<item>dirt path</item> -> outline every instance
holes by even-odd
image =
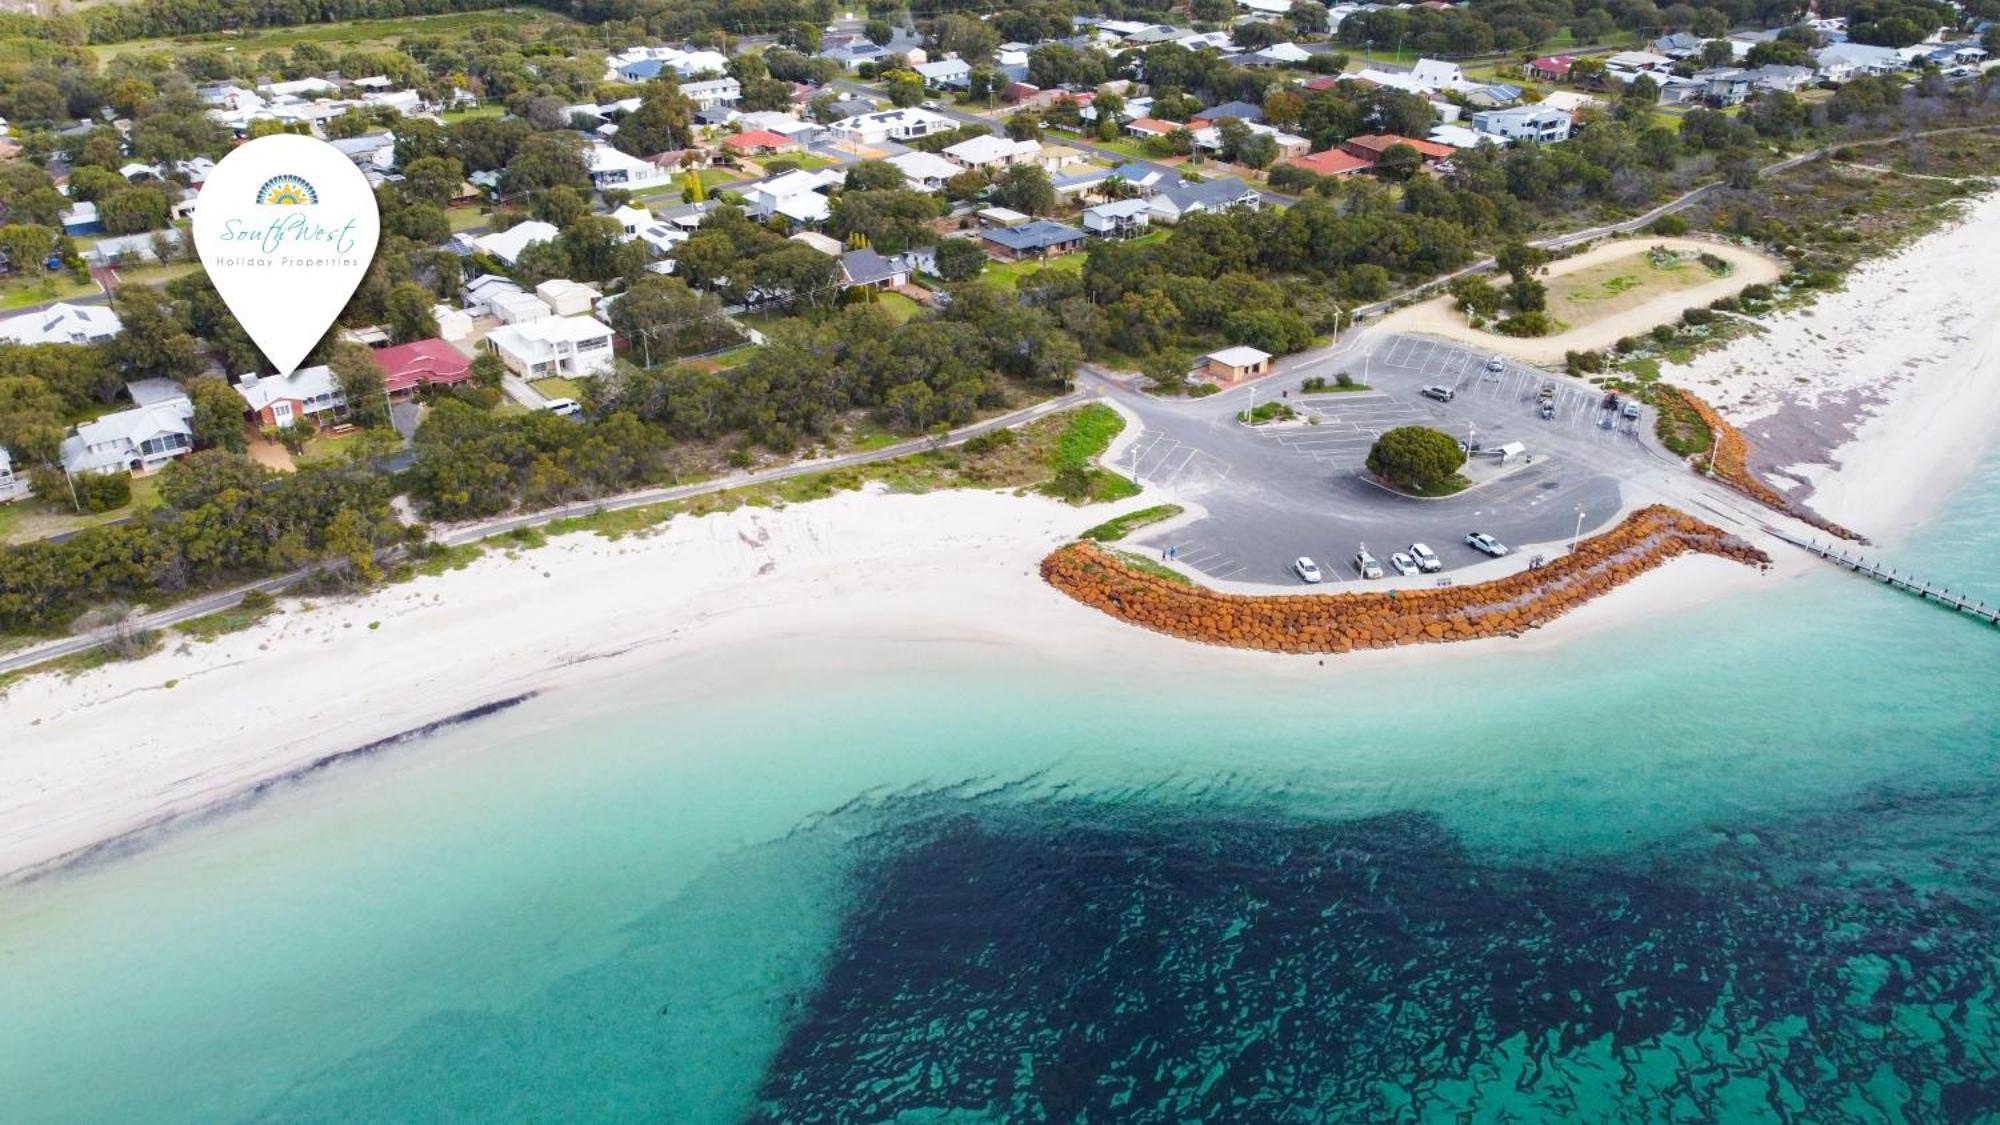
[[[1533,363],[1559,363],[1567,351],[1603,349],[1623,337],[1641,334],[1660,324],[1673,322],[1688,308],[1701,307],[1753,284],[1774,282],[1783,272],[1777,259],[1740,247],[1690,238],[1640,237],[1609,241],[1580,254],[1551,264],[1544,279],[1550,281],[1659,246],[1690,253],[1711,253],[1733,264],[1734,270],[1701,285],[1660,293],[1657,297],[1547,337],[1515,338],[1473,328],[1445,295],[1391,314],[1377,323],[1385,331],[1423,333],[1449,338]]]

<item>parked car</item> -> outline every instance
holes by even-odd
[[[1318,565],[1309,557],[1299,557],[1292,565],[1292,569],[1301,581],[1311,584],[1322,583],[1323,577]]]
[[[544,408],[555,414],[562,416],[574,415],[581,412],[581,405],[575,400],[567,397],[550,399],[545,402]]]
[[[1545,399],[1541,401],[1538,408],[1538,412],[1541,418],[1545,420],[1551,420],[1555,417],[1556,411],[1554,401]]]
[[[1505,362],[1502,356],[1496,354],[1489,357],[1485,364],[1486,371],[1498,373],[1504,371],[1505,367]]]
[[[1422,386],[1420,393],[1425,397],[1444,403],[1450,403],[1455,397],[1455,391],[1451,388],[1436,384]]]
[[[1436,572],[1442,569],[1443,565],[1440,558],[1426,544],[1420,542],[1411,544],[1407,553],[1413,558],[1421,571],[1428,573]]]
[[[1411,555],[1403,552],[1394,552],[1390,560],[1390,567],[1401,576],[1414,576],[1420,572],[1417,563]]]
[[[1606,393],[1601,403],[1601,408],[1608,411],[1617,409],[1621,400],[1618,392],[1612,391]]]
[[[1466,544],[1492,557],[1501,557],[1509,554],[1509,548],[1489,534],[1478,532],[1472,532],[1465,536]]]
[[[1638,402],[1632,401],[1627,401],[1622,408],[1622,416],[1627,419],[1638,419],[1641,415],[1641,408]]]
[[[1362,579],[1380,579],[1384,573],[1381,564],[1363,547],[1357,553],[1354,559],[1354,566]]]

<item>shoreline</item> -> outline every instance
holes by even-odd
[[[967,491],[889,495],[879,487],[804,504],[676,518],[650,532],[614,540],[583,534],[560,536],[531,551],[496,545],[465,568],[298,610],[296,598],[258,625],[202,643],[171,635],[163,651],[75,676],[33,675],[0,696],[0,880],[15,883],[116,858],[160,832],[226,812],[264,787],[417,738],[466,713],[737,646],[767,643],[834,645],[854,636],[919,643],[942,640],[1028,649],[1087,673],[1110,662],[1183,669],[1191,651],[1204,661],[1239,661],[1276,676],[1325,675],[1367,660],[1434,669],[1458,650],[1546,651],[1624,624],[1773,584],[1750,568],[1704,556],[1677,558],[1523,636],[1353,652],[1337,660],[1201,646],[1134,627],[1073,601],[1041,580],[1040,560],[1085,529],[1126,511],[1181,499],[1157,488],[1122,504],[1074,508],[1043,497]],[[1915,369],[1880,392],[1886,404],[1845,432],[1815,479],[1814,508],[1877,539],[1891,539],[1929,516],[2000,428],[2000,316],[1950,345],[1959,362]],[[1857,272],[1847,289],[1697,362],[1736,363],[1744,390],[1715,405],[1759,442],[1759,424],[1744,413],[1780,397],[1794,370],[1754,349],[1801,322],[1860,314],[1872,280],[1946,237],[1977,245],[1980,229],[2000,239],[2000,193],[1971,207],[1966,221]],[[1684,468],[1625,483],[1626,509],[1664,499],[1700,519],[1747,527],[1752,513],[1700,503],[1706,483]],[[1948,276],[1922,287],[1927,302],[1961,321],[2000,301],[2000,285],[1985,289]],[[1790,549],[1773,551],[1777,579],[1817,572],[1823,564]],[[1905,334],[1926,332],[1915,311],[1899,306]],[[1978,272],[2000,283],[2000,260]],[[1865,361],[1838,352],[1848,371]]]

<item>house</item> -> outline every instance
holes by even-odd
[[[1456,90],[1470,85],[1461,67],[1455,63],[1423,57],[1411,68],[1410,76],[1432,90]]]
[[[1271,354],[1249,346],[1233,346],[1216,351],[1203,357],[1200,372],[1218,381],[1232,383],[1266,373],[1270,368]]]
[[[1287,163],[1322,176],[1348,175],[1369,170],[1373,165],[1373,161],[1336,148],[1309,155],[1290,159]]]
[[[1557,55],[1535,58],[1526,65],[1526,72],[1530,78],[1553,82],[1564,81],[1568,79],[1576,57],[1569,55]]]
[[[1547,94],[1538,104],[1551,108],[1565,111],[1575,115],[1586,109],[1595,107],[1599,104],[1596,98],[1582,92],[1557,90]]]
[[[732,105],[740,99],[742,92],[740,82],[734,76],[680,83],[679,92],[693,103],[697,110],[706,110],[726,105]]]
[[[827,127],[829,133],[840,142],[864,145],[876,145],[888,141],[905,141],[954,130],[958,124],[952,119],[919,107],[887,110],[845,118]]]
[[[769,130],[760,129],[731,135],[722,141],[722,147],[739,156],[759,155],[800,151],[800,144],[792,138]]]
[[[443,339],[431,338],[375,350],[372,354],[377,367],[382,371],[386,390],[392,395],[404,393],[418,386],[451,386],[470,381],[470,360]],[[512,327],[504,327],[496,331],[519,330]]]
[[[32,491],[28,476],[17,474],[10,454],[4,447],[0,447],[0,502],[8,502],[26,497]]]
[[[1778,64],[1770,64],[1743,72],[1743,77],[1749,81],[1753,92],[1772,92],[1797,93],[1813,83],[1814,71],[1809,67]]]
[[[1202,111],[1198,116],[1202,120],[1211,123],[1226,118],[1232,118],[1248,122],[1263,122],[1263,110],[1258,106],[1242,101],[1229,101]]]
[[[524,324],[510,325],[497,329],[485,339],[489,349],[501,359],[508,369],[529,380],[557,376],[589,376],[610,368],[614,358],[611,330],[592,316],[548,317]]]
[[[1151,202],[1140,197],[1106,202],[1085,209],[1081,212],[1080,221],[1084,230],[1092,236],[1114,238],[1133,237],[1149,229],[1151,214]]]
[[[1529,141],[1542,144],[1560,143],[1570,138],[1573,126],[1573,116],[1563,110],[1537,105],[1482,111],[1473,115],[1472,126],[1475,131],[1490,134],[1511,141]]]
[[[60,213],[59,219],[63,233],[73,237],[101,233],[103,228],[95,202],[89,201],[79,201]]]
[[[1752,83],[1744,70],[1737,68],[1715,68],[1695,73],[1692,78],[1699,88],[1694,96],[1720,106],[1731,106],[1740,104],[1747,98],[1752,88]]]
[[[170,229],[142,232],[124,236],[99,238],[83,255],[86,262],[95,265],[114,265],[133,262],[148,262],[157,260],[156,241],[171,249],[179,248],[185,242],[180,230]]]
[[[535,294],[548,308],[553,315],[564,316],[585,314],[591,310],[601,295],[600,291],[589,285],[563,279],[549,279],[535,286]]]
[[[1829,45],[1814,53],[1813,58],[1820,76],[1828,81],[1843,82],[1857,76],[1872,76],[1896,73],[1906,68],[1902,55],[1893,48],[1846,42]]]
[[[913,189],[927,191],[941,191],[948,180],[966,170],[962,166],[937,154],[913,150],[890,158],[885,161],[903,173]]]
[[[1606,73],[1623,81],[1630,81],[1640,74],[1662,74],[1671,70],[1674,60],[1662,55],[1644,51],[1628,51],[1613,54],[1605,59]]]
[[[1310,141],[1306,138],[1288,133],[1254,122],[1242,122],[1243,126],[1253,135],[1269,136],[1273,142],[1277,159],[1284,160],[1306,155],[1310,147]],[[1205,151],[1220,152],[1226,143],[1218,126],[1202,123],[1192,134],[1192,144]]]
[[[1503,83],[1475,84],[1466,88],[1463,93],[1466,104],[1475,110],[1504,108],[1517,104],[1524,94],[1521,87]]]
[[[1138,191],[1143,196],[1178,186],[1182,181],[1178,174],[1164,167],[1140,162],[1132,162],[1114,168],[1110,175]]]
[[[646,185],[667,183],[671,175],[668,170],[645,160],[630,155],[600,142],[592,145],[586,154],[592,184],[598,188],[632,188]]]
[[[1077,197],[1084,198],[1099,193],[1112,177],[1112,171],[1096,165],[1076,173],[1052,177],[1052,184],[1059,198]]]
[[[1425,165],[1432,166],[1442,163],[1450,158],[1454,150],[1446,146],[1393,134],[1368,134],[1349,137],[1341,143],[1340,148],[1376,164],[1387,150],[1397,145],[1406,145],[1416,150],[1422,158]]]
[[[1498,136],[1455,124],[1443,124],[1433,127],[1426,139],[1434,143],[1461,150],[1472,149],[1488,145],[1500,146],[1509,143]]]
[[[875,44],[864,39],[827,48],[821,51],[821,56],[832,60],[850,71],[864,63],[878,63],[891,55],[887,47]]]
[[[1018,225],[989,229],[981,235],[989,252],[1010,260],[1057,257],[1078,249],[1087,237],[1084,232],[1073,227],[1043,219],[1035,219]]]
[[[494,295],[487,302],[488,314],[503,324],[517,324],[539,319],[550,315],[547,303],[532,293],[516,289],[510,292],[501,292]]]
[[[1675,32],[1653,41],[1649,48],[1654,52],[1672,59],[1683,59],[1699,53],[1708,40],[1688,32]]]
[[[964,89],[969,86],[971,67],[967,61],[953,56],[938,61],[915,64],[912,68],[924,81],[927,86],[943,89]]]
[[[1131,135],[1143,138],[1166,137],[1186,127],[1183,124],[1149,117],[1137,117],[1125,124],[1124,131]]]
[[[0,319],[0,341],[22,344],[88,344],[108,340],[122,331],[122,321],[109,307],[80,305],[58,302],[37,311]]]
[[[190,421],[194,413],[192,402],[183,394],[156,400],[133,409],[105,415],[76,427],[75,433],[61,444],[60,456],[65,471],[74,474],[88,473],[149,472],[192,450],[194,442]]]
[[[482,316],[493,315],[492,301],[502,295],[523,293],[521,287],[510,279],[499,275],[482,274],[461,285],[461,302],[470,316]]]
[[[868,247],[845,252],[840,258],[843,289],[855,288],[886,289],[899,287],[907,283],[907,274],[903,268]]]
[[[840,258],[845,251],[844,244],[838,240],[817,232],[809,231],[801,231],[788,236],[790,240],[810,247],[830,257]]]
[[[1033,160],[1042,150],[1039,142],[1032,140],[1015,141],[992,134],[985,134],[949,146],[942,150],[942,155],[967,169],[988,170]]]
[[[473,329],[472,316],[465,310],[441,303],[432,307],[433,318],[438,326],[440,337],[447,340],[460,340],[470,335]]]
[[[844,182],[844,174],[837,169],[823,169],[816,171],[794,170],[752,185],[742,190],[747,213],[760,220],[780,216],[795,224],[808,224],[824,221],[831,216],[831,207],[823,191]]]
[[[651,212],[645,207],[628,203],[610,212],[610,217],[620,225],[622,233],[629,237],[637,234],[640,229],[652,222]]]
[[[1154,194],[1149,200],[1152,219],[1171,224],[1190,214],[1206,212],[1217,213],[1241,209],[1254,209],[1261,206],[1262,198],[1257,191],[1239,179],[1231,177],[1198,183],[1185,183]]]
[[[330,368],[324,365],[297,369],[285,377],[276,374],[260,377],[252,371],[239,377],[234,388],[246,403],[247,411],[261,428],[290,428],[303,418],[319,423],[324,419],[345,410],[346,398]]]
[[[474,238],[473,243],[480,251],[490,255],[511,267],[517,262],[521,253],[530,245],[554,240],[561,231],[552,224],[537,220],[527,220],[503,230]]]

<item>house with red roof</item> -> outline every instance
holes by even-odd
[[[1128,122],[1125,127],[1126,132],[1136,136],[1148,138],[1169,136],[1176,131],[1186,127],[1179,123],[1148,117],[1141,117]]]
[[[1427,166],[1443,163],[1455,154],[1455,150],[1447,145],[1390,134],[1371,134],[1350,137],[1341,143],[1341,149],[1372,164],[1378,161],[1387,150],[1397,145],[1407,145],[1418,152]]]
[[[451,386],[470,381],[470,360],[443,339],[431,338],[375,350],[372,357],[383,373],[385,388],[392,395],[407,392],[420,385]]]
[[[1341,77],[1333,75],[1323,75],[1311,79],[1303,83],[1302,88],[1309,91],[1322,92],[1334,89],[1339,85]]]
[[[1526,71],[1529,77],[1550,81],[1566,81],[1576,60],[1572,55],[1557,55],[1537,58],[1527,64]]]
[[[731,135],[721,142],[723,146],[738,155],[756,155],[798,151],[800,147],[796,140],[769,130],[759,129]]]
[[[1310,155],[1292,158],[1288,163],[1293,166],[1302,168],[1321,176],[1333,176],[1353,174],[1367,171],[1373,167],[1373,161],[1340,149],[1334,148]]]

